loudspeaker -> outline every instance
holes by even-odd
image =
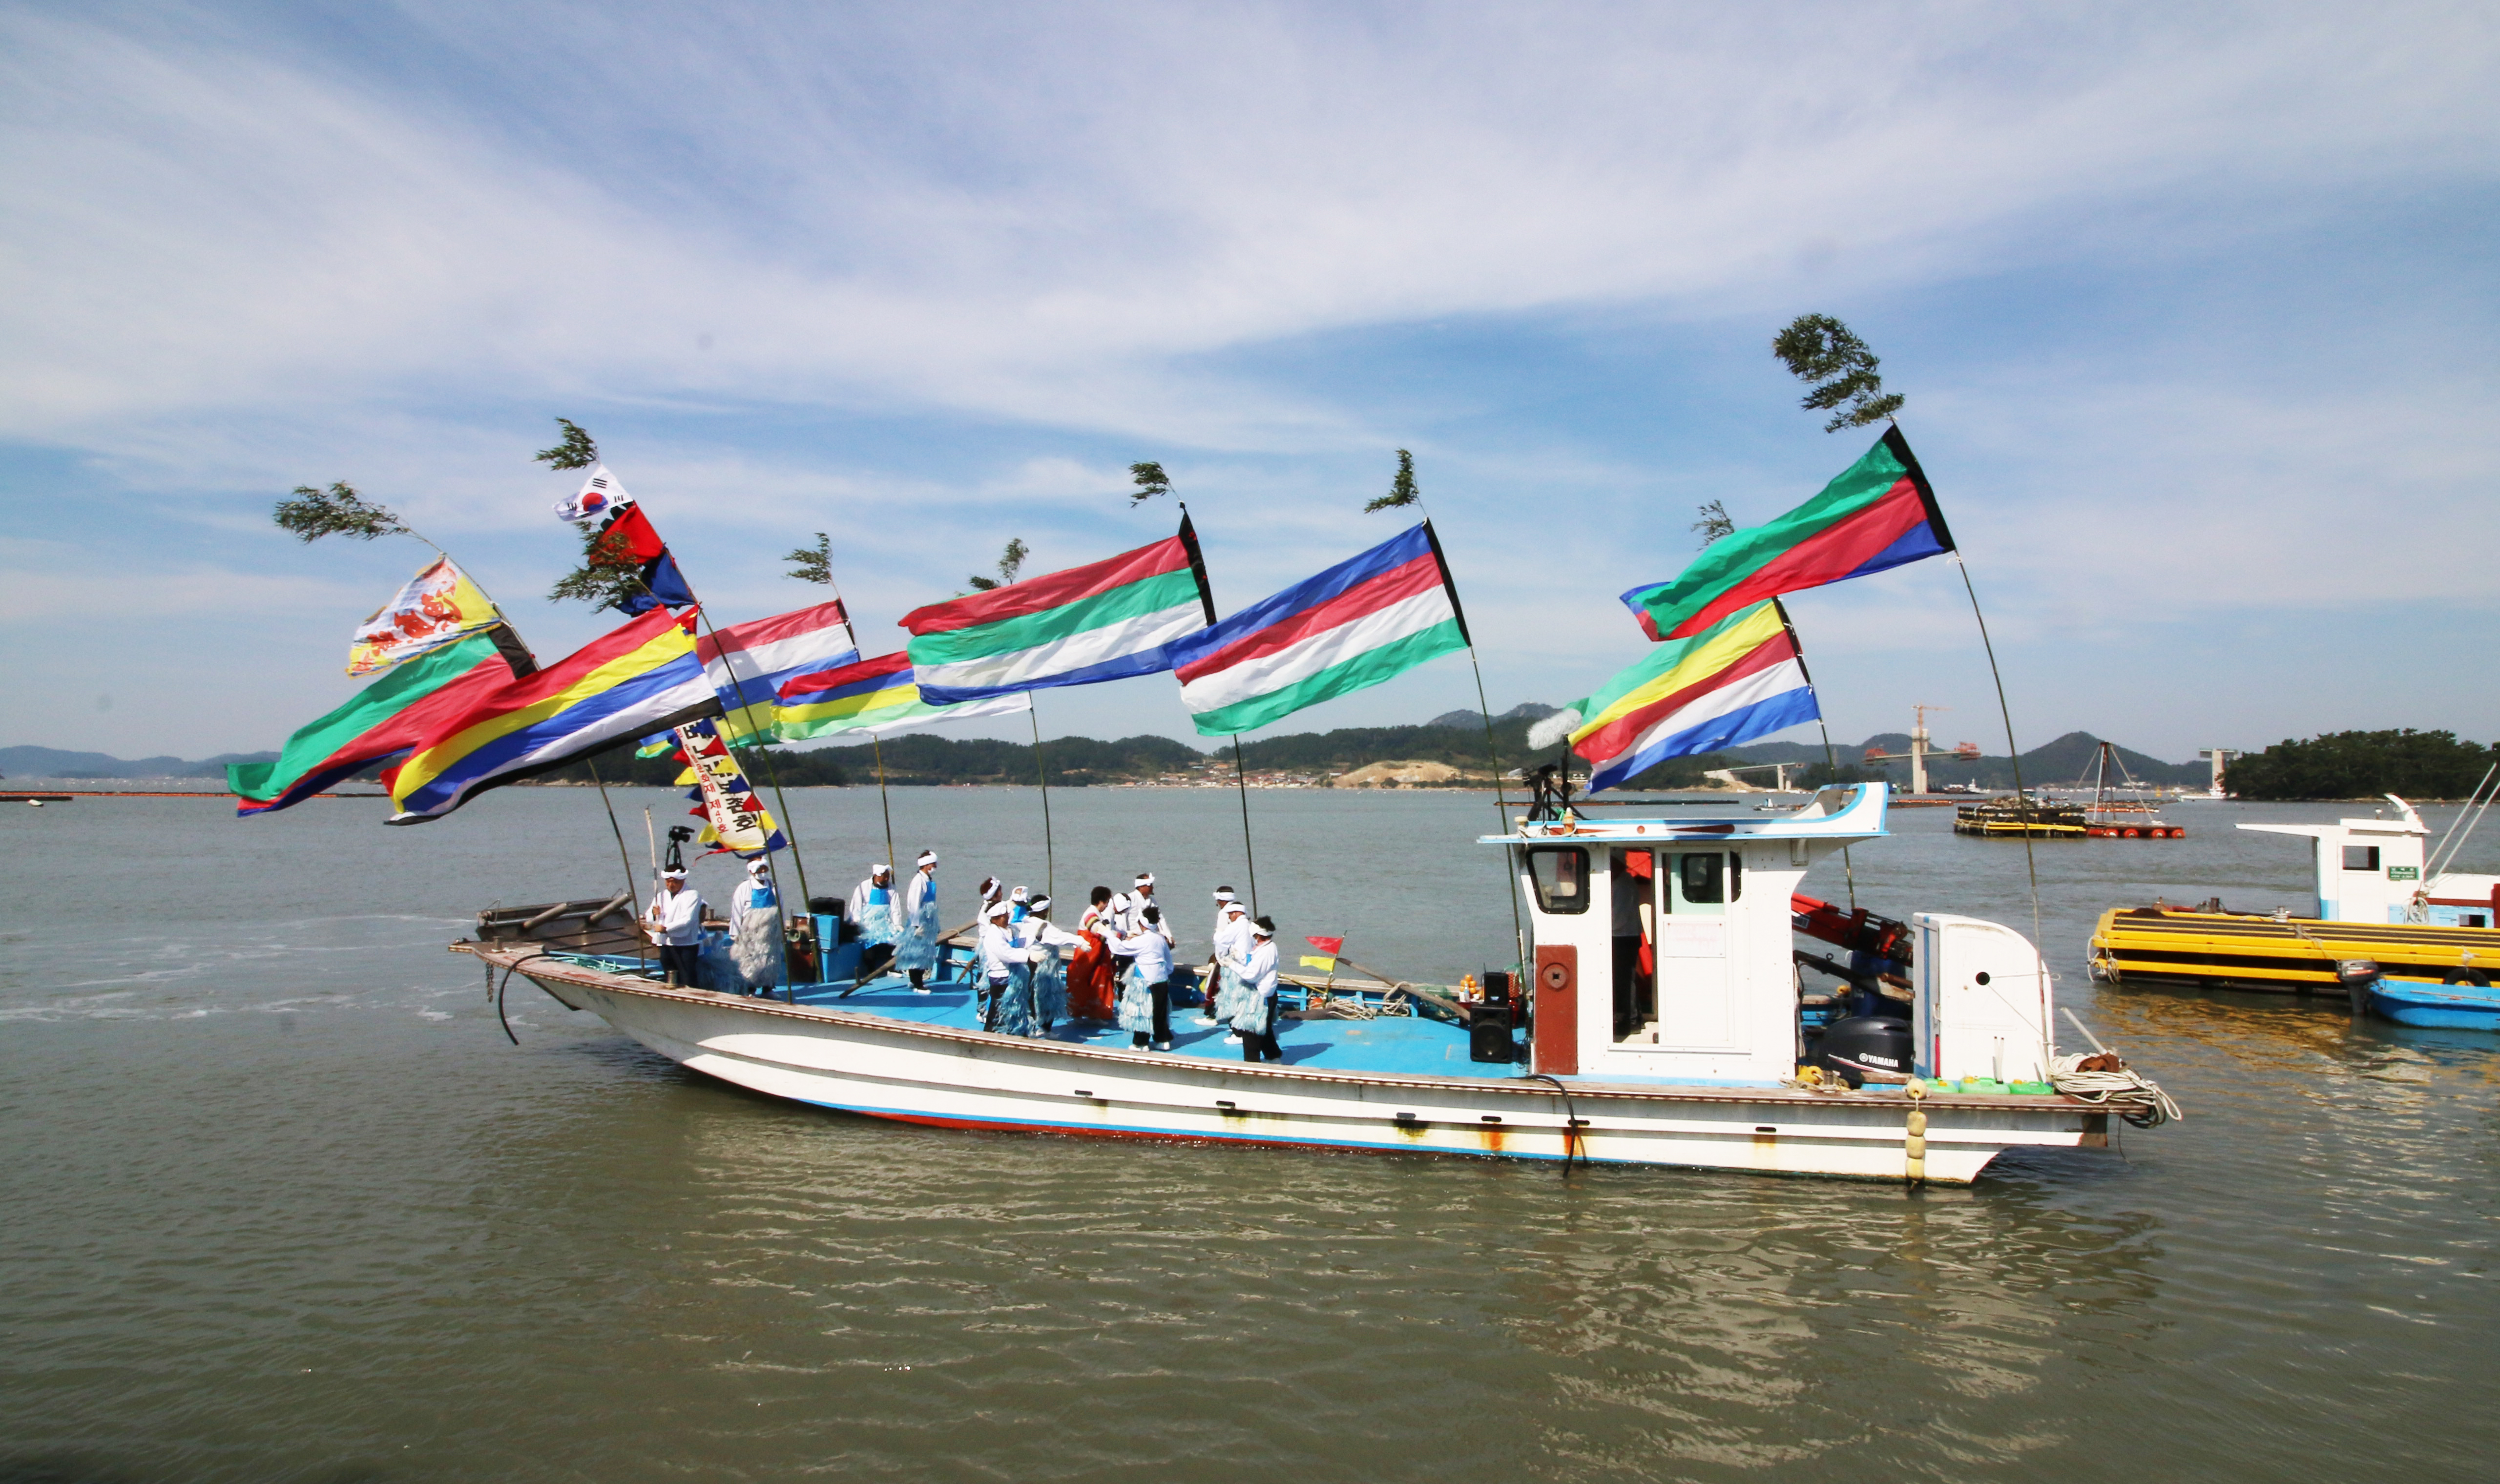
[[[1488,971],[1484,978],[1484,996],[1486,1003],[1507,1005],[1512,999],[1512,974],[1507,971]]]
[[[1489,1063],[1507,1063],[1516,1060],[1516,1048],[1512,1035],[1512,1018],[1508,1004],[1487,1004],[1470,1005],[1468,1026],[1471,1061]]]

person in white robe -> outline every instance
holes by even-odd
[[[746,862],[748,879],[734,894],[731,910],[732,951],[741,984],[752,994],[769,994],[787,979],[779,905],[769,860],[761,857]]]
[[[1228,965],[1246,956],[1251,946],[1252,924],[1247,906],[1237,900],[1227,905],[1223,922],[1216,935],[1214,946],[1220,990],[1210,1005],[1210,1018],[1229,1027],[1241,1008],[1243,989],[1237,973]]]
[[[645,931],[659,949],[662,973],[668,982],[682,987],[700,987],[703,900],[689,884],[683,867],[672,867],[663,873],[661,887],[644,915]]]
[[[846,906],[846,919],[857,930],[859,941],[866,945],[891,947],[901,936],[898,893],[895,888],[891,864],[880,862],[872,864],[872,875],[856,886]]]
[[[1067,976],[1069,959],[1089,947],[1087,938],[1057,926],[1049,918],[1051,900],[1046,894],[1031,898],[1025,919],[1018,925],[1019,941],[1036,952],[1032,965],[1033,1012],[1038,1034],[1047,1034],[1067,1013]]]
[[[1031,1000],[1031,964],[1036,952],[1022,945],[1009,923],[1010,909],[1004,900],[996,900],[984,906],[978,932],[979,974],[979,1012],[981,1028],[1007,1035],[1030,1036],[1034,1029]]]
[[[915,873],[907,885],[903,905],[902,933],[896,952],[896,967],[906,974],[914,993],[929,993],[925,978],[936,965],[940,925],[935,874],[938,858],[935,852],[923,851],[917,858]]]
[[[1239,1006],[1233,1022],[1242,1039],[1244,1061],[1282,1061],[1282,1051],[1275,1035],[1278,1008],[1278,957],[1274,940],[1275,928],[1271,919],[1262,916],[1253,923],[1247,952],[1230,964],[1240,980]]]
[[[1117,1009],[1117,1023],[1133,1034],[1133,1048],[1172,1049],[1168,1012],[1168,982],[1171,970],[1170,942],[1162,929],[1160,910],[1149,905],[1142,910],[1137,932],[1111,937],[1107,945],[1112,955],[1129,961]]]

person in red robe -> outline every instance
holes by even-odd
[[[1092,889],[1089,906],[1081,918],[1078,930],[1086,945],[1074,953],[1067,969],[1068,1013],[1074,1018],[1108,1021],[1113,1018],[1116,966],[1105,943],[1104,929],[1118,926],[1110,920],[1113,892],[1106,887],[1098,886]]]

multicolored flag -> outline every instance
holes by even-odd
[[[441,722],[383,781],[401,811],[389,823],[411,823],[445,816],[479,792],[543,773],[611,744],[719,712],[719,703],[680,620],[664,609],[639,616],[549,667],[493,690]]]
[[[423,567],[386,603],[366,620],[352,635],[346,673],[352,677],[375,673],[477,634],[503,620],[496,606],[446,555]]]
[[[277,760],[227,764],[227,782],[238,800],[237,816],[247,817],[280,811],[321,792],[360,771],[403,754],[433,732],[446,717],[464,713],[482,697],[534,667],[515,640],[507,650],[497,642],[510,632],[501,629],[493,633],[468,635],[395,667],[343,705],[290,735]]]
[[[1797,645],[1775,601],[1751,606],[1688,638],[1668,640],[1574,707],[1583,718],[1568,739],[1574,751],[1594,763],[1589,791],[1615,788],[1661,761],[1732,746],[1820,717],[1817,701]]]
[[[724,707],[723,731],[740,745],[773,736],[776,721],[775,698],[780,686],[801,675],[849,664],[859,660],[858,648],[842,603],[838,599],[788,613],[734,626],[697,636],[697,652]]]
[[[785,682],[776,694],[776,740],[787,742],[844,732],[881,733],[921,723],[1023,712],[1032,709],[1030,694],[1021,692],[955,705],[931,705],[922,697],[908,653],[899,652],[829,670],[801,675]]]
[[[899,623],[913,636],[907,647],[922,699],[933,704],[954,704],[1041,689],[1096,683],[1169,669],[1165,646],[1213,621],[1213,607],[1194,529],[1185,516],[1177,536],[1083,566],[1037,576],[907,613]]]
[[[1674,580],[1636,588],[1621,596],[1646,632],[1657,640],[1689,638],[1748,606],[1778,596],[1888,569],[1956,549],[1931,489],[1902,432],[1894,426],[1864,456],[1809,501],[1764,525],[1736,532],[1709,545]]]
[[[1428,661],[1467,648],[1466,629],[1429,521],[1168,646],[1171,664],[1199,733],[1226,736],[1254,728],[1305,707],[1384,682]]]
[[[689,795],[698,805],[692,812],[707,822],[698,839],[716,853],[728,852],[749,858],[787,847],[787,840],[744,776],[713,719],[706,718],[678,726],[674,732],[689,762],[695,788]]]

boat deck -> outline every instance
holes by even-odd
[[[1386,1015],[1374,1019],[1280,1019],[1277,1034],[1287,1067],[1314,1070],[1501,1079],[1516,1077],[1526,1068],[1514,1063],[1471,1061],[1464,1028],[1433,1018]],[[958,1030],[980,1030],[972,984],[953,978],[932,982],[929,994],[914,993],[901,976],[877,977],[844,998],[839,984],[799,986],[798,1004],[868,1014]],[[1201,1023],[1199,1007],[1175,1007],[1171,1019],[1173,1056],[1239,1063],[1241,1048],[1226,1026]],[[1044,1040],[1106,1049],[1130,1049],[1133,1034],[1103,1021],[1062,1022]]]

